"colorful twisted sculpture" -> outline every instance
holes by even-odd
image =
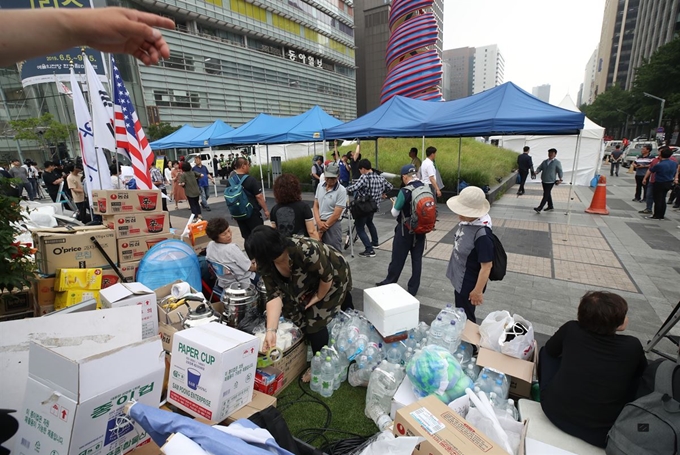
[[[434,48],[438,37],[438,27],[434,14],[424,10],[431,7],[433,0],[393,0],[389,16],[390,37],[386,52],[387,75],[381,91],[381,104],[398,95],[421,100],[443,101],[440,87],[442,76],[442,62],[437,52]]]

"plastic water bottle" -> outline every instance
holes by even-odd
[[[320,392],[321,396],[326,397],[331,397],[333,393],[334,389],[334,385],[335,373],[332,363],[332,358],[327,356],[321,367],[321,374],[319,375],[320,383]]]
[[[511,418],[517,421],[519,420],[519,412],[517,408],[515,407],[514,400],[512,399],[508,399],[507,402],[506,411]]]
[[[404,344],[406,348],[406,350],[409,348],[414,348],[417,342],[416,339],[415,334],[410,334],[407,340],[404,341]]]
[[[355,363],[352,363],[349,368],[348,379],[349,384],[354,387],[366,387],[368,384],[368,382],[372,368],[364,367]]]
[[[413,356],[414,354],[413,348],[409,347],[403,356],[403,365],[406,366]]]
[[[442,345],[452,353],[455,353],[460,343],[460,339],[457,326],[455,320],[450,320],[449,324],[444,333]]]
[[[387,354],[387,361],[394,364],[401,364],[402,358],[401,350],[399,349],[399,345],[396,343],[392,343],[391,347],[388,349]]]
[[[366,398],[365,414],[374,421],[381,431],[388,427],[392,422],[389,415],[391,404],[391,400],[400,384],[403,379],[403,376],[401,367],[385,360],[371,373]]]
[[[439,315],[433,322],[430,328],[428,336],[428,345],[440,345],[441,347],[444,334],[445,324],[441,317]]]
[[[311,345],[308,345],[307,348],[307,362],[311,362],[314,356],[314,354],[312,350]]]
[[[490,379],[487,373],[483,371],[479,376],[475,382],[475,386],[479,387],[480,390],[488,394],[488,393],[492,391],[492,385],[490,381]]]
[[[311,362],[311,374],[310,387],[312,391],[316,392],[320,392],[320,386],[321,382],[320,377],[322,363],[321,354],[320,352],[317,352],[313,358]]]
[[[352,348],[354,351],[353,357],[362,354],[365,350],[369,343],[368,336],[364,333],[360,332],[357,336],[353,343]],[[350,361],[354,359],[347,357]]]
[[[471,363],[468,363],[464,371],[467,376],[474,382],[477,378],[477,373],[475,370],[475,365]]]

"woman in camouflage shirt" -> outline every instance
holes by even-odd
[[[251,259],[255,259],[258,271],[264,281],[267,292],[267,328],[263,349],[267,351],[276,345],[276,332],[281,314],[291,320],[303,330],[307,336],[314,352],[318,352],[328,341],[327,325],[339,310],[347,295],[351,291],[352,285],[350,268],[341,253],[316,240],[299,236],[285,238],[275,229],[269,226],[258,226],[248,238],[245,244],[246,251]]]

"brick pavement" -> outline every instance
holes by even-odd
[[[483,304],[476,310],[480,320],[491,311],[503,309],[518,313],[532,321],[537,332],[550,335],[565,322],[575,318],[579,299],[588,290],[606,290],[619,293],[628,300],[630,321],[628,332],[646,342],[658,329],[680,299],[680,212],[669,210],[666,221],[648,221],[637,213],[642,205],[631,201],[634,191],[633,174],[623,174],[618,178],[609,178],[607,199],[611,201],[609,217],[584,213],[592,198],[593,189],[575,186],[570,203],[568,185],[554,188],[555,211],[538,214],[532,210],[541,194],[540,185],[528,183],[526,195],[519,197],[515,195],[516,186],[492,205],[491,212],[494,228],[508,250],[508,273],[503,281],[489,283]],[[439,204],[439,219],[436,230],[427,236],[420,290],[417,296],[421,303],[421,317],[429,322],[444,305],[453,301],[453,288],[444,275],[452,249],[452,231],[457,224],[457,219],[444,204]],[[355,257],[344,251],[352,269],[355,301],[360,309],[363,301],[363,289],[373,286],[385,276],[390,259],[391,241],[396,223],[389,213],[389,203],[384,201],[374,219],[381,243],[374,258],[360,258],[361,242],[355,243]],[[212,211],[204,214],[206,219],[227,214],[222,198],[211,198]],[[173,222],[176,227],[188,216],[188,209],[181,207],[173,215]],[[408,259],[399,282],[405,288],[411,273]],[[236,228],[233,241],[242,246],[242,240]],[[273,197],[267,192],[268,205],[273,206]],[[304,194],[305,200],[309,200],[312,194]],[[571,215],[566,214],[571,205]],[[345,230],[348,222],[343,220]]]

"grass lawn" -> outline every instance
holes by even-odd
[[[516,167],[517,153],[478,142],[471,138],[463,138],[462,142],[461,163],[461,179],[473,185],[480,186],[487,185],[492,186],[496,184],[498,179],[506,176]],[[414,138],[387,139],[378,140],[378,166],[375,166],[375,141],[362,141],[361,146],[362,157],[370,160],[373,166],[383,171],[398,174],[402,165],[410,163],[408,152],[412,146],[418,148],[420,157],[422,153],[422,139]],[[425,147],[434,146],[438,150],[436,163],[447,189],[455,189],[458,167],[458,160],[459,138],[425,139]],[[283,173],[294,173],[304,183],[308,183],[311,164],[310,156],[282,162]],[[354,150],[355,146],[339,147],[339,152],[343,154]],[[251,170],[251,174],[259,176],[259,169],[255,165]],[[325,157],[330,160],[332,151]]]
[[[308,384],[298,381],[289,385],[278,397],[277,407],[281,412],[292,434],[300,439],[317,447],[321,447],[329,441],[345,439],[352,437],[351,433],[363,436],[370,436],[379,431],[376,425],[364,415],[366,388],[360,387],[352,387],[345,381],[337,391],[329,398],[322,397],[317,393],[310,391]],[[313,440],[314,436],[311,432],[302,431],[311,428],[331,428],[325,434],[327,441],[320,437]],[[327,410],[322,404],[328,405]],[[309,392],[308,396],[303,391]]]

